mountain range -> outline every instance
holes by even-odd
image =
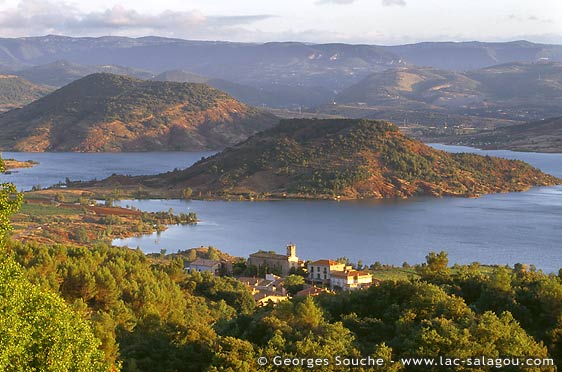
[[[26,151],[73,151],[90,152],[180,150],[185,151],[220,149],[243,140],[253,133],[271,127],[279,121],[276,117],[241,103],[225,93],[202,84],[149,81],[105,73],[96,73],[75,81],[24,107],[0,114],[0,146],[3,150]]]
[[[82,65],[119,65],[149,71],[155,74],[170,70],[186,70],[194,73],[239,83],[265,87],[277,84],[295,86],[322,87],[332,91],[338,91],[356,82],[371,73],[402,65],[430,66],[435,68],[454,70],[471,70],[509,62],[533,62],[545,57],[552,61],[562,61],[562,46],[531,43],[523,41],[500,43],[467,42],[457,43],[422,43],[398,46],[354,45],[337,43],[327,44],[313,44],[294,42],[278,42],[261,44],[187,40],[155,37],[132,38],[107,36],[103,37],[81,37],[77,38],[53,35],[39,37],[7,38],[0,39],[0,64],[13,69],[18,69],[55,62],[62,59]]]

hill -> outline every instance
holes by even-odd
[[[97,73],[78,80],[20,109],[11,111],[0,115],[0,145],[4,150],[27,151],[76,151],[91,152],[114,151],[140,151],[220,149],[243,140],[253,133],[275,125],[278,121],[273,115],[267,114],[241,103],[222,92],[202,84],[145,81],[117,75]]]
[[[282,120],[278,126],[255,135],[243,142],[218,154],[203,160],[184,170],[153,176],[126,178],[117,175],[103,182],[112,187],[116,184],[133,185],[143,184],[148,187],[180,189],[191,188],[196,196],[208,197],[317,198],[330,198],[337,197],[345,199],[409,197],[419,195],[446,196],[476,196],[480,194],[513,191],[522,191],[536,185],[553,185],[562,181],[545,174],[523,162],[480,156],[472,154],[451,154],[436,150],[402,134],[395,125],[387,122],[360,120]]]
[[[440,70],[433,68],[407,67],[392,69],[372,74],[341,92],[335,97],[340,106],[327,105],[323,111],[334,113],[338,111],[344,112],[351,107],[368,115],[369,111],[379,115],[389,112],[396,113],[410,113],[408,122],[415,122],[426,125],[459,126],[483,127],[481,118],[515,121],[521,122],[562,115],[562,63],[512,63],[466,72],[459,72]],[[436,116],[445,117],[449,122],[436,120]]]
[[[275,108],[288,108],[311,107],[322,104],[333,99],[334,93],[325,88],[317,87],[289,86],[291,85],[270,84],[263,86],[256,86],[236,83],[228,80],[206,77],[183,70],[170,70],[162,73],[153,78],[153,80],[162,81],[169,81],[199,83],[204,83],[227,93],[236,99],[252,106],[265,106]]]
[[[35,66],[14,72],[15,75],[22,77],[34,83],[56,87],[60,87],[68,84],[76,80],[91,74],[103,72],[145,79],[149,79],[154,75],[146,71],[121,66],[109,65],[98,66],[90,65],[82,65],[63,60],[59,60],[48,64]]]
[[[6,111],[14,108],[21,107],[33,101],[42,97],[52,90],[48,87],[42,86],[34,84],[28,81],[13,75],[0,75],[0,111]]]
[[[446,140],[446,142],[488,149],[507,149],[517,151],[527,151],[551,153],[562,153],[562,118],[560,117],[536,122],[496,129],[491,131],[483,131],[472,134],[450,138]]]

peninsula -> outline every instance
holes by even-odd
[[[186,169],[150,176],[135,177],[113,176],[101,182],[79,184],[74,186],[133,189],[140,187],[159,190],[169,196],[189,195],[196,198],[215,198],[266,199],[285,198],[330,199],[405,198],[416,196],[452,196],[473,197],[483,194],[526,190],[531,187],[561,184],[562,180],[546,174],[524,162],[471,154],[452,154],[437,150],[402,134],[394,124],[382,121],[343,119],[318,120],[294,119],[281,121],[278,126],[257,134],[233,147],[198,162]]]

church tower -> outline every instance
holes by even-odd
[[[287,257],[289,260],[293,258],[296,258],[296,245],[292,243],[288,244],[286,249],[287,255]]]

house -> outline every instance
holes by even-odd
[[[331,260],[324,260],[326,259],[312,262],[307,265],[307,269],[309,274],[308,279],[313,283],[317,283],[325,285],[329,285],[332,272],[343,272],[346,268],[346,264]]]
[[[248,266],[254,266],[258,268],[258,272],[262,270],[266,273],[275,273],[286,277],[292,269],[297,269],[302,267],[302,263],[296,255],[296,246],[293,244],[289,244],[286,249],[286,255],[278,254],[274,252],[269,252],[261,251],[251,254],[247,262]]]
[[[264,306],[270,302],[277,303],[288,298],[287,292],[283,285],[283,278],[272,274],[267,274],[265,279],[263,278],[257,278],[241,277],[237,279],[245,284],[251,292],[258,306]]]
[[[207,259],[198,259],[188,264],[185,268],[189,273],[198,272],[209,272],[213,274],[219,274],[221,266],[221,262],[219,261]]]
[[[366,272],[354,270],[345,270],[347,271],[334,272],[331,274],[330,287],[332,290],[336,289],[340,289],[349,291],[354,290],[367,288],[371,286],[373,282],[372,275]]]
[[[310,296],[314,297],[319,295],[323,293],[328,293],[330,292],[326,289],[315,286],[310,286],[307,288],[305,288],[295,294],[295,297],[301,297]]]

